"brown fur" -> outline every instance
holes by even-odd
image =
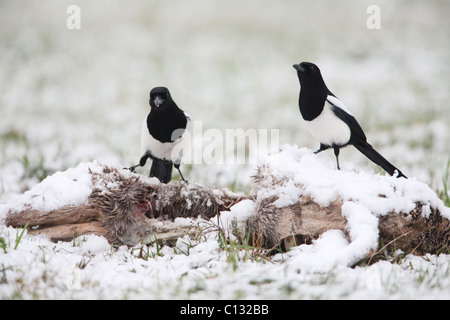
[[[64,240],[69,240],[80,235],[92,233],[106,237],[112,243],[134,245],[140,242],[150,242],[158,238],[166,238],[170,234],[183,236],[173,230],[176,226],[170,223],[160,224],[160,220],[168,219],[172,220],[177,217],[198,217],[211,218],[221,211],[226,210],[234,203],[241,200],[238,196],[223,190],[207,188],[183,182],[173,182],[169,184],[159,184],[153,185],[143,181],[139,175],[123,175],[116,168],[104,167],[102,174],[91,172],[93,187],[86,204],[75,206],[66,206],[50,212],[42,212],[30,209],[19,212],[9,211],[6,218],[6,225],[16,227],[23,227],[28,224],[30,234],[47,234],[53,241]],[[191,229],[181,228],[186,233],[191,233]]]
[[[321,206],[308,197],[300,197],[297,203],[284,207],[278,207],[273,204],[277,199],[276,195],[268,198],[256,199],[257,206],[249,221],[249,226],[253,241],[265,247],[270,248],[280,245],[282,249],[287,250],[291,247],[303,243],[310,243],[326,231],[332,229],[340,230],[348,236],[346,227],[347,223],[341,212],[342,201],[338,199],[327,206]],[[379,218],[379,245],[390,252],[400,249],[404,252],[421,255],[428,253],[448,252],[450,245],[450,221],[442,217],[438,210],[433,209],[428,218],[422,217],[422,203],[417,203],[416,209],[411,212],[401,213],[392,212]],[[279,179],[272,175],[270,169],[263,166],[258,168],[254,178],[257,190],[264,189],[270,189],[279,185],[283,185],[287,180],[286,178]]]
[[[440,253],[447,253],[450,248],[450,221],[442,217],[437,209],[433,209],[428,218],[423,217],[421,213],[421,206],[418,202],[416,209],[407,214],[404,213],[400,214],[393,213],[380,217],[379,223],[380,237],[385,245],[390,244],[386,247],[390,252],[400,248],[407,253],[413,253],[419,255],[423,255],[427,253],[435,254]]]
[[[44,233],[54,241],[71,239],[84,234],[95,234],[104,236],[111,243],[134,245],[140,242],[148,243],[158,239],[175,239],[186,234],[199,234],[199,229],[181,227],[169,222],[178,217],[202,217],[206,219],[213,217],[240,201],[242,198],[225,190],[202,187],[191,183],[177,182],[166,184],[150,184],[138,175],[129,174],[125,175],[113,168],[105,167],[101,174],[91,172],[93,185],[92,193],[84,204],[77,206],[66,206],[50,212],[41,212],[30,209],[19,212],[10,211],[6,218],[6,224],[15,227],[23,227],[28,223],[30,234]],[[276,205],[277,195],[259,197],[255,197],[256,207],[255,211],[248,220],[248,225],[252,243],[269,249],[278,246],[285,250],[302,243],[310,243],[329,229],[338,229],[347,235],[347,222],[341,213],[342,201],[338,199],[327,206],[321,206],[311,198],[303,196],[295,203],[282,207]],[[379,246],[390,251],[400,249],[407,253],[418,254],[448,252],[450,245],[450,223],[434,208],[428,218],[422,217],[422,203],[417,203],[416,209],[406,213],[390,213],[379,218]],[[263,189],[270,191],[286,182],[287,178],[278,179],[270,172],[269,168],[259,167],[254,178],[257,192]]]

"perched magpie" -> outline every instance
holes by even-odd
[[[403,173],[389,162],[381,155],[366,141],[366,137],[362,129],[355,118],[339,99],[328,89],[322,77],[320,70],[315,64],[307,62],[292,65],[297,71],[300,84],[299,105],[300,111],[308,130],[320,143],[320,147],[315,154],[333,147],[338,169],[340,169],[338,156],[341,148],[351,144],[372,161],[381,167],[391,175],[407,178]]]
[[[133,172],[137,166],[145,166],[148,158],[153,159],[149,177],[156,177],[163,183],[167,183],[171,180],[172,170],[172,166],[175,166],[179,173],[182,180],[186,181],[181,173],[180,168],[181,158],[182,154],[172,154],[174,149],[181,141],[186,132],[191,132],[192,128],[192,122],[189,116],[182,111],[177,105],[172,98],[168,89],[164,87],[155,87],[150,92],[149,102],[151,109],[149,114],[143,124],[141,138],[141,157],[138,164],[129,168]]]

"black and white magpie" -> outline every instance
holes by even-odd
[[[150,177],[156,177],[163,183],[168,183],[171,179],[173,165],[177,169],[182,180],[186,181],[181,173],[180,168],[182,152],[174,152],[175,147],[179,145],[186,133],[192,133],[192,122],[189,116],[181,110],[173,100],[169,91],[166,87],[155,87],[150,92],[149,98],[150,112],[144,122],[142,127],[141,140],[141,157],[138,164],[129,168],[133,172],[137,166],[145,166],[148,158],[152,158],[152,164],[150,172]],[[186,143],[183,148],[189,147]]]
[[[328,89],[322,77],[320,70],[315,64],[308,62],[292,65],[297,71],[300,84],[299,105],[300,111],[308,130],[320,143],[320,147],[315,154],[333,147],[338,169],[340,169],[338,156],[341,148],[351,144],[372,161],[381,167],[391,175],[407,178],[403,173],[389,162],[372,147],[367,141],[365,134],[357,121],[341,101]]]

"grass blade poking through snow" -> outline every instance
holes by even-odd
[[[28,227],[28,222],[24,227],[21,232],[16,238],[16,240],[14,250],[16,250],[24,234]]]
[[[6,248],[6,242],[4,238],[0,237],[0,248],[2,248],[5,254],[7,253]]]

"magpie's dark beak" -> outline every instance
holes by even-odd
[[[164,98],[163,100],[160,96],[156,96],[155,100],[154,98],[154,103],[157,108],[161,107],[159,106],[164,102]]]
[[[294,63],[293,68],[302,73],[304,73],[306,71],[305,68],[304,68],[299,64],[295,64]]]

